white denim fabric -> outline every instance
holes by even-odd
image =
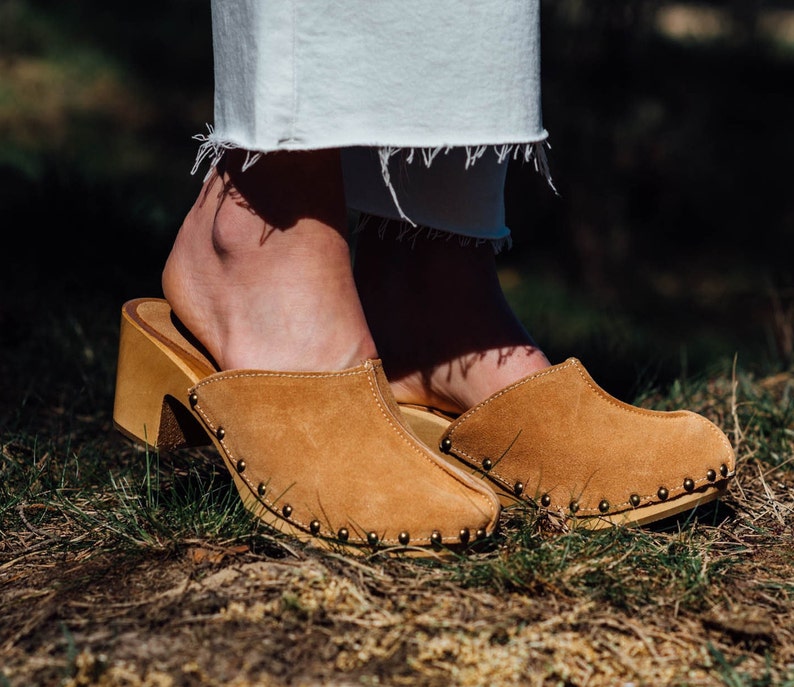
[[[501,241],[510,233],[504,223],[503,195],[505,162],[516,157],[532,162],[548,176],[543,147],[547,134],[542,124],[540,89],[540,0],[212,0],[212,12],[215,77],[214,123],[202,140],[194,171],[205,158],[214,166],[227,148],[252,150],[251,165],[260,153],[342,147],[346,197],[351,208],[480,239]]]

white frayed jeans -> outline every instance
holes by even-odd
[[[193,171],[207,158],[213,168],[228,148],[250,150],[249,165],[261,155],[272,151],[342,148],[346,200],[351,209],[503,246],[510,233],[505,223],[504,186],[507,160],[518,158],[532,162],[550,180],[543,146],[548,134],[542,126],[540,88],[540,0],[211,0],[215,75],[214,123],[202,140]]]

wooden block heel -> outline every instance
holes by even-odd
[[[188,390],[201,378],[213,372],[210,367],[199,362],[192,366],[177,358],[173,352],[139,316],[136,306],[140,305],[145,311],[146,302],[130,301],[122,311],[113,418],[115,426],[120,432],[137,442],[157,448],[172,449],[211,444],[206,431],[188,407]]]

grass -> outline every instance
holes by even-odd
[[[3,430],[0,470],[0,597],[4,618],[0,639],[5,684],[121,685],[138,684],[539,684],[794,685],[794,374],[789,372],[758,378],[727,362],[720,374],[645,393],[637,402],[652,408],[692,407],[722,425],[738,449],[738,474],[726,497],[719,503],[644,529],[560,530],[524,506],[507,508],[500,531],[486,551],[444,563],[375,557],[360,559],[309,549],[252,521],[239,504],[229,477],[210,452],[193,450],[172,455],[141,451],[113,432],[106,411],[85,418],[79,393],[70,405],[48,409],[38,433],[25,423]]]

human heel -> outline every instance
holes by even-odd
[[[122,310],[113,417],[115,427],[125,435],[137,442],[157,448],[170,449],[206,445],[212,441],[185,404],[188,389],[199,380],[213,371],[209,360],[190,359],[186,350],[181,358],[173,344],[169,346],[167,337],[158,337],[145,317],[159,319],[162,329],[167,330],[166,321],[151,299],[136,299],[125,304]],[[171,322],[172,335],[178,335],[176,328]]]

